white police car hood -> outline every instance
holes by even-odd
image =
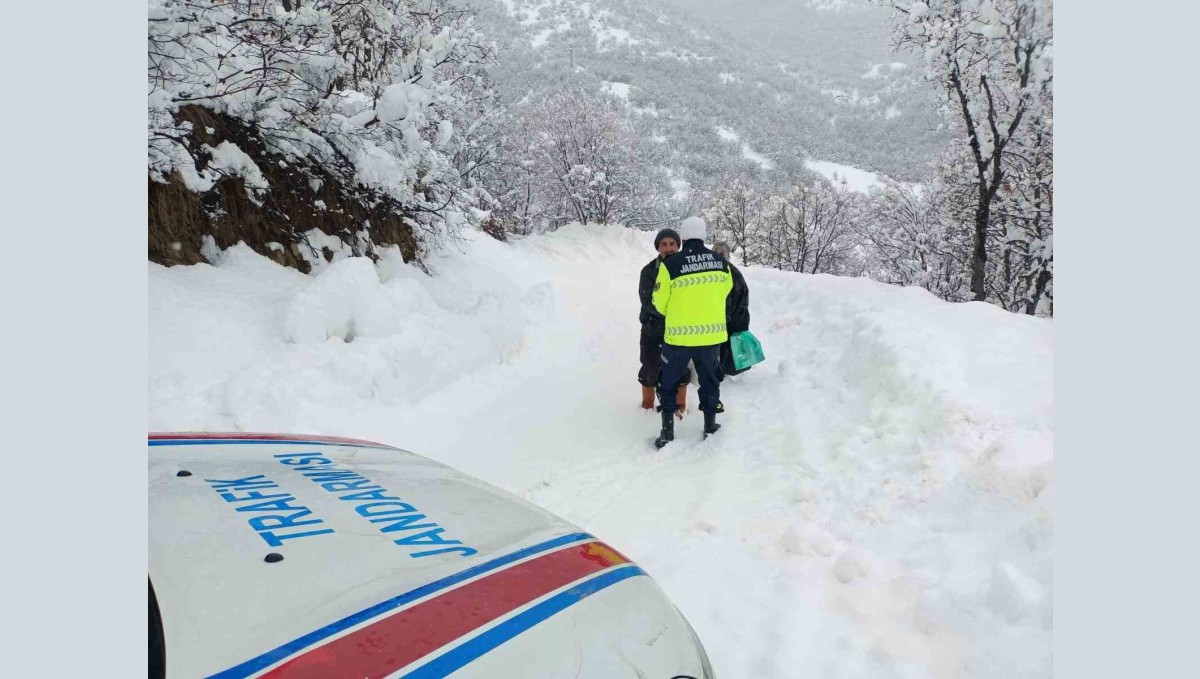
[[[549,513],[481,481],[414,454],[373,443],[343,439],[245,434],[157,434],[149,436],[149,575],[161,613],[167,677],[443,677],[644,677],[650,679],[711,676],[704,653],[690,626],[644,571],[607,545]]]

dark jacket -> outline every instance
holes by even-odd
[[[660,327],[664,325],[666,319],[653,307],[652,296],[661,260],[657,256],[641,270],[638,292],[641,305],[639,317],[640,323],[644,325],[655,325]]]
[[[727,320],[729,333],[743,332],[749,330],[750,316],[748,305],[748,288],[743,275],[733,264],[729,262],[729,267],[733,277],[733,288],[726,300]]]

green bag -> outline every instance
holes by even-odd
[[[740,371],[763,361],[765,357],[760,343],[750,331],[744,331],[730,335],[731,351],[735,368]]]

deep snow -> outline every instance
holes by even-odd
[[[697,629],[720,677],[1030,677],[1051,675],[1052,611],[1052,321],[1013,314],[983,303],[947,304],[920,289],[746,267],[753,330],[765,346],[766,362],[724,384],[722,432],[702,443],[694,387],[675,442],[659,453],[650,446],[658,416],[638,409],[636,273],[654,255],[650,234],[590,224],[507,244],[474,234],[431,261],[432,277],[392,256],[375,266],[362,259],[338,259],[309,276],[279,266],[240,245],[221,254],[214,266],[149,267],[149,429],[300,432],[372,439],[424,454],[501,486],[585,527],[640,563],[660,583]]]

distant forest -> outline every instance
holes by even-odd
[[[777,19],[767,15],[758,23],[709,22],[702,15],[742,14],[747,4],[700,0],[595,0],[591,2],[508,0],[470,0],[479,11],[478,26],[497,43],[497,68],[493,71],[498,90],[511,107],[566,87],[600,90],[605,82],[626,83],[636,133],[665,146],[661,161],[693,186],[706,188],[731,171],[758,172],[759,166],[743,157],[738,145],[724,141],[715,133],[718,125],[732,130],[755,151],[773,160],[776,168],[762,180],[785,185],[808,174],[804,159],[831,161],[882,173],[900,181],[917,182],[929,175],[929,164],[946,145],[949,136],[939,129],[937,89],[922,81],[919,60],[890,52],[887,11],[877,7],[851,12],[832,12],[794,6]],[[720,11],[710,12],[677,7],[695,1]]]

